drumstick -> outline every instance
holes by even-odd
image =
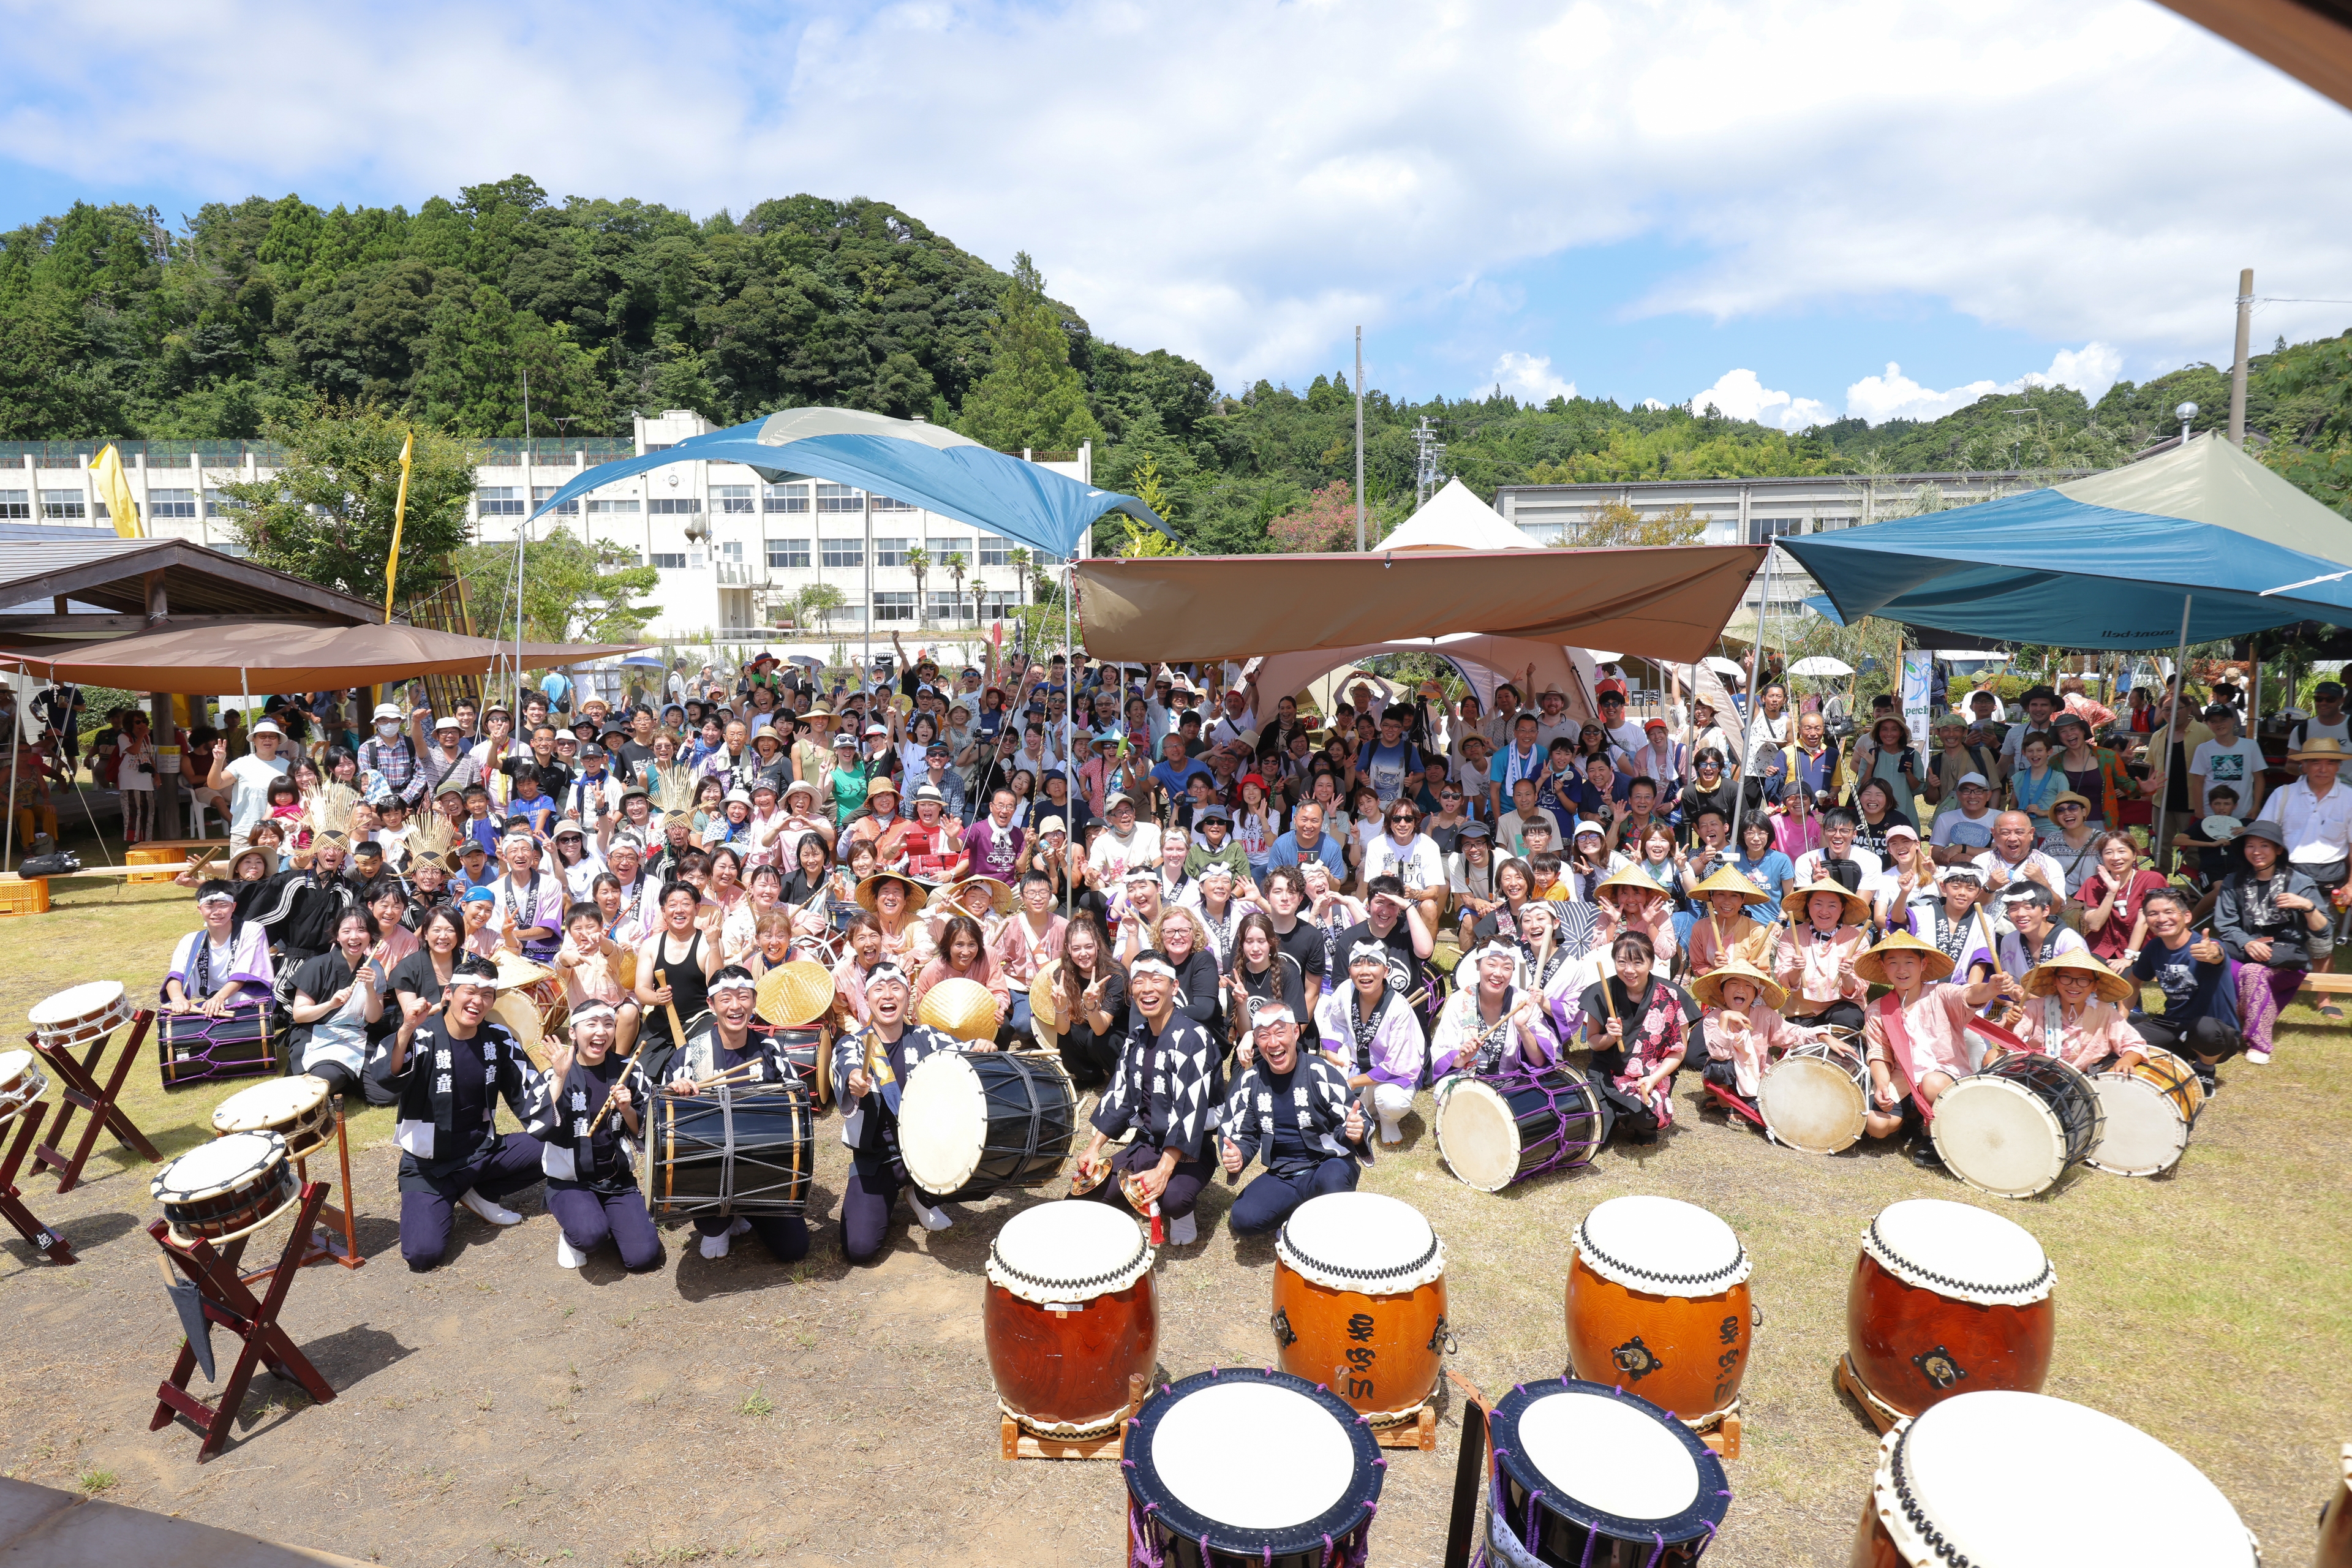
[[[682,1049],[685,1045],[683,1027],[677,1012],[673,994],[672,999],[663,1004],[668,1020],[671,1042],[674,1047]],[[667,969],[656,969],[655,975],[656,989],[667,989]]]

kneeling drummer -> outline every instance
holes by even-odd
[[[1266,1168],[1238,1193],[1228,1215],[1235,1235],[1260,1235],[1276,1229],[1300,1204],[1314,1196],[1354,1190],[1361,1163],[1371,1158],[1365,1111],[1343,1068],[1320,1053],[1302,1059],[1298,1045],[1299,1023],[1286,1002],[1264,997],[1252,1009],[1253,1060],[1235,1081],[1220,1115],[1220,1163],[1229,1177],[1237,1177],[1253,1157]]]

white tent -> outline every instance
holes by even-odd
[[[1542,548],[1482,500],[1457,478],[1445,485],[1401,526],[1372,547],[1377,552],[1427,549],[1461,549],[1485,551]]]

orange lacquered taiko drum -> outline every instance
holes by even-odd
[[[1664,1197],[1636,1195],[1608,1200],[1590,1212],[1576,1231],[1566,1291],[1567,1334],[1571,1368],[1578,1378],[1630,1390],[1696,1426],[1735,1409],[1751,1340],[1750,1261],[1728,1224],[1697,1205]]]
[[[2133,1568],[2258,1568],[2261,1554],[2231,1504],[2192,1463],[2138,1428],[2081,1405],[2021,1391],[1988,1391],[1954,1397],[1886,1433],[1850,1561],[1851,1568],[2048,1568],[2081,1564],[2129,1564]],[[2096,1467],[2096,1484],[2085,1485],[2084,1464]]]
[[[991,1247],[984,1318],[985,1345],[1001,1408],[1027,1429],[1071,1439],[1106,1432],[1118,1420],[1128,1403],[1130,1373],[1150,1379],[1156,1363],[1158,1328],[1152,1249],[1132,1215],[1105,1204],[1059,1202],[1031,1206],[1008,1221]]]
[[[1951,1395],[1989,1390],[2039,1391],[2047,1376],[2054,1338],[2053,1271],[2038,1240],[2014,1222],[1970,1205],[1916,1198],[1884,1209],[1867,1227],[1848,1293],[1849,1368],[1873,1399],[1895,1415],[1913,1417]]]
[[[1327,1387],[1377,1426],[1412,1418],[1434,1390],[1447,1338],[1444,1249],[1426,1218],[1408,1204],[1382,1194],[1349,1191],[1310,1198],[1293,1212],[1277,1235],[1273,1321],[1282,1370]]]

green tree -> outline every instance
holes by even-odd
[[[960,620],[963,580],[969,568],[967,559],[961,552],[952,550],[944,555],[939,563],[940,568],[950,574],[955,584],[954,600],[957,609],[951,619]]]
[[[845,605],[845,595],[837,586],[828,584],[817,583],[803,585],[794,595],[793,605],[795,626],[804,626],[813,619],[823,633],[829,633],[831,617]]]
[[[1016,546],[1007,552],[1007,562],[1016,574],[1017,603],[1026,605],[1029,601],[1029,582],[1033,568],[1033,556],[1026,547]]]
[[[1084,384],[1070,361],[1069,341],[1058,309],[1044,296],[1044,281],[1026,252],[1017,255],[1013,280],[1000,296],[996,320],[989,333],[989,372],[963,404],[961,429],[973,438],[1000,450],[1076,448],[1085,440],[1099,438],[1103,432],[1088,408]]]
[[[928,610],[925,586],[931,563],[928,552],[922,546],[913,546],[905,552],[904,560],[915,581],[916,622],[919,631],[928,625]]]
[[[1645,514],[1621,500],[1613,500],[1601,507],[1591,521],[1572,536],[1565,530],[1548,544],[1559,548],[1652,547],[1694,544],[1704,541],[1705,523],[1686,503],[1659,513]]]
[[[397,571],[396,597],[402,599],[438,588],[449,574],[446,558],[466,540],[465,514],[481,455],[456,437],[413,423],[378,403],[331,404],[321,398],[285,421],[272,421],[266,434],[286,449],[276,478],[253,481],[224,481],[217,487],[231,510],[231,523],[255,562],[368,599],[382,595],[401,478],[399,460],[404,443],[413,431],[415,438]]]
[[[658,588],[658,570],[639,563],[635,553],[601,540],[593,548],[578,536],[560,529],[523,545],[522,617],[526,640],[619,642],[633,640],[660,612],[659,605],[638,603],[638,596]],[[515,613],[513,542],[492,542],[468,546],[457,552],[456,568],[473,589],[478,616],[488,619],[488,636],[511,636]]]

